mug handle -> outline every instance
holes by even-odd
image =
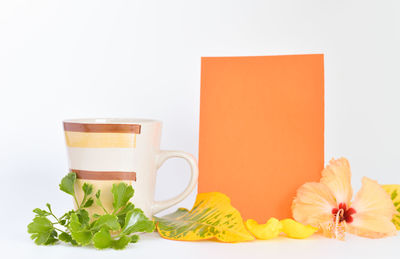
[[[196,185],[198,180],[198,168],[196,160],[193,155],[182,151],[175,151],[161,150],[158,155],[157,160],[157,169],[159,169],[166,160],[170,158],[182,158],[186,160],[189,164],[191,168],[191,177],[188,185],[184,191],[180,194],[173,198],[167,200],[161,201],[155,201],[152,207],[152,215],[153,215],[178,203],[184,199],[192,192]]]

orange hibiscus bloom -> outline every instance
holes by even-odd
[[[350,166],[348,160],[344,158],[336,160],[332,159],[322,172],[322,177],[319,183],[315,182],[307,183],[301,186],[298,190],[292,205],[292,210],[294,219],[304,224],[309,224],[320,229],[325,236],[343,240],[345,236],[345,231],[361,236],[372,238],[379,238],[398,234],[391,220],[396,211],[390,197],[387,193],[377,182],[366,177],[362,178],[362,187],[355,197],[353,202],[351,202],[352,194]]]

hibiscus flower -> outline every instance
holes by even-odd
[[[377,182],[366,177],[362,178],[362,187],[355,197],[353,202],[351,202],[352,194],[350,166],[348,160],[344,158],[335,160],[333,158],[322,172],[322,177],[320,182],[313,182],[304,184],[298,190],[292,205],[292,210],[294,219],[304,224],[309,224],[320,229],[324,235],[333,238],[344,240],[346,232],[365,237],[374,238],[379,238],[398,234],[391,220],[396,211],[390,197],[387,193]]]

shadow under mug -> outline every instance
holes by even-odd
[[[63,121],[68,154],[70,171],[75,172],[77,176],[76,195],[79,201],[83,198],[82,186],[84,182],[92,184],[94,188],[94,193],[101,189],[100,199],[107,211],[112,211],[112,203],[113,197],[111,191],[113,184],[123,182],[133,185],[134,191],[134,196],[131,201],[149,217],[180,202],[190,194],[196,186],[198,178],[198,168],[196,160],[191,154],[180,151],[174,151],[160,150],[161,129],[162,125],[160,121],[144,119],[112,119],[108,118],[102,119],[94,118],[90,119],[73,119]],[[156,177],[157,170],[168,158],[183,158],[188,162],[191,169],[191,176],[188,186],[181,194],[169,200],[159,201],[154,200]],[[103,214],[103,210],[94,204],[88,209],[89,213]]]

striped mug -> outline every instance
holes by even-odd
[[[156,120],[140,119],[73,119],[63,121],[66,142],[68,153],[70,171],[75,172],[77,176],[76,195],[79,201],[84,196],[81,187],[84,182],[92,184],[95,192],[101,190],[101,200],[106,210],[112,211],[112,197],[111,190],[114,183],[125,182],[132,185],[135,191],[132,201],[136,207],[142,208],[146,216],[150,217],[159,212],[176,204],[184,199],[193,191],[198,179],[198,168],[195,158],[190,154],[180,151],[172,151],[160,150],[161,122]],[[185,190],[179,195],[169,200],[159,201],[154,200],[156,177],[156,172],[166,159],[175,157],[182,158],[188,162],[191,168],[191,179]],[[88,209],[89,213],[102,214],[102,209],[97,206],[93,206]]]

